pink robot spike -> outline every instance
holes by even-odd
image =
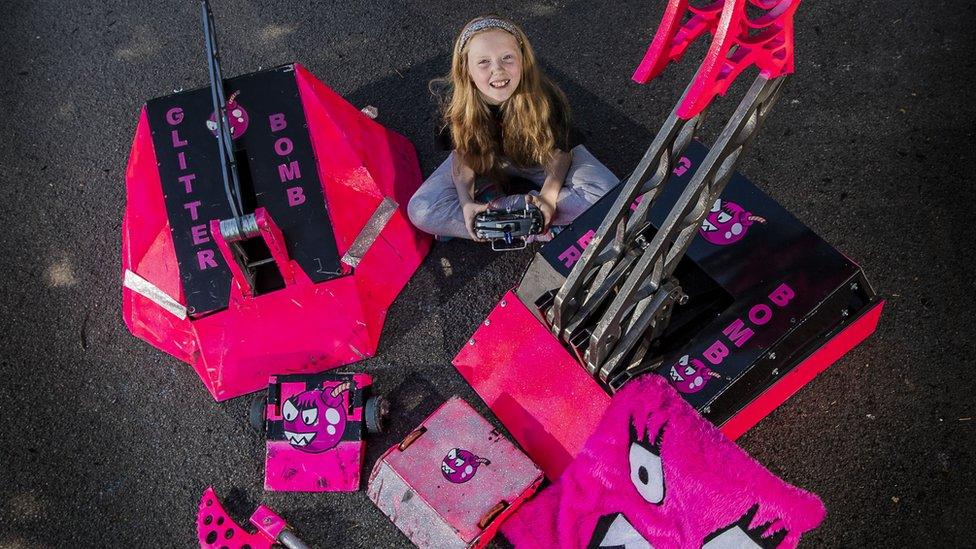
[[[202,497],[198,508],[197,523],[198,540],[202,549],[215,549],[222,547],[237,549],[269,549],[276,544],[280,544],[289,549],[309,549],[307,545],[297,538],[282,518],[269,508],[263,505],[259,506],[250,517],[250,521],[258,530],[254,533],[248,532],[234,522],[225,511],[212,487],[208,487]]]
[[[767,80],[793,72],[793,18],[800,0],[718,0],[702,8],[690,7],[688,0],[670,0],[659,28],[642,61],[632,77],[639,83],[645,83],[661,74],[669,63],[678,61],[691,43],[707,31],[714,36],[706,56],[677,112],[680,118],[687,120],[701,113],[717,95],[723,95],[741,72],[753,64]],[[749,4],[764,13],[750,18],[747,8]],[[681,23],[690,12],[690,18]]]

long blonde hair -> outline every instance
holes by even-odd
[[[455,41],[450,72],[445,77],[432,81],[432,91],[436,83],[447,84],[448,89],[442,105],[443,128],[449,128],[455,150],[477,174],[487,174],[496,164],[497,160],[495,126],[487,104],[470,78],[468,70],[468,52],[471,40],[461,41],[465,28],[488,17],[510,23],[519,44],[522,61],[522,71],[520,83],[509,99],[501,105],[502,129],[501,139],[505,156],[518,166],[547,165],[557,146],[556,137],[569,129],[569,107],[564,94],[539,68],[532,47],[521,27],[507,19],[492,15],[478,17],[468,22]],[[553,120],[553,112],[561,113],[560,120]]]

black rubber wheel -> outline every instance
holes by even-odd
[[[260,433],[264,432],[265,422],[266,396],[265,392],[259,392],[252,397],[249,405],[248,414],[249,423],[254,430]]]
[[[366,425],[368,432],[374,434],[383,432],[386,427],[386,420],[389,410],[389,402],[383,396],[377,396],[367,399],[364,409],[364,414]]]

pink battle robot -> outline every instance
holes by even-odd
[[[321,373],[271,376],[267,396],[261,395],[253,401],[250,413],[252,426],[266,433],[266,466],[265,489],[276,491],[355,491],[359,489],[361,465],[365,449],[364,434],[381,432],[388,408],[386,400],[378,396],[370,396],[371,376],[359,373]]]

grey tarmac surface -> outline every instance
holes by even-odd
[[[120,316],[120,234],[126,162],[140,107],[148,98],[207,84],[196,2],[60,2],[3,1],[0,149],[2,232],[0,248],[0,377],[0,547],[194,547],[194,518],[201,491],[212,483],[241,521],[262,500],[288,518],[314,547],[404,547],[409,541],[360,493],[315,495],[262,493],[262,445],[245,421],[246,399],[215,404],[189,367],[129,335]],[[739,170],[846,254],[860,262],[887,305],[878,331],[739,440],[744,448],[783,479],[821,495],[830,513],[824,524],[805,538],[810,547],[976,546],[976,351],[971,324],[974,308],[973,138],[974,4],[961,1],[899,2],[822,0],[803,2],[796,18],[796,75]],[[414,140],[425,175],[443,159],[430,142],[432,112],[426,81],[447,71],[450,42],[462,23],[478,13],[496,11],[523,22],[545,67],[567,92],[590,149],[620,176],[628,175],[693,72],[703,47],[644,87],[628,80],[660,20],[662,1],[457,3],[444,1],[341,2],[214,0],[226,76],[297,60],[356,105],[377,105],[383,123]],[[437,244],[390,311],[377,356],[361,364],[394,403],[391,431],[369,443],[365,468],[446,398],[457,393],[487,411],[449,361],[503,292],[518,279],[530,253],[494,254],[483,246],[457,240]]]

